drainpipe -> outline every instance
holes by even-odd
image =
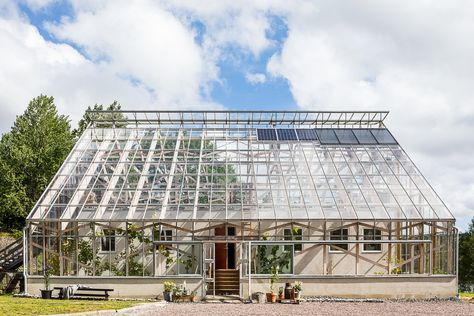
[[[455,232],[456,236],[456,250],[455,248],[456,254],[456,263],[455,261],[456,269],[456,280],[457,294],[457,298],[460,299],[459,286],[459,229],[456,227],[454,227]]]
[[[27,293],[27,269],[28,265],[27,248],[27,232],[28,230],[26,225],[23,229],[23,267],[24,287],[24,293]]]

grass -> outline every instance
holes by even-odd
[[[138,301],[116,301],[94,300],[59,300],[55,299],[49,300],[26,298],[19,298],[8,295],[0,295],[0,315],[8,316],[11,315],[40,315],[53,314],[70,313],[103,310],[115,310],[130,307],[142,303]]]
[[[472,292],[460,292],[460,295],[461,297],[472,298],[474,299],[474,293]]]

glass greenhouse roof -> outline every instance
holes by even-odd
[[[106,119],[114,113],[104,111],[91,113],[100,114],[82,135],[43,195],[28,217],[29,221],[53,220],[68,221],[248,221],[269,220],[273,221],[312,220],[453,220],[452,215],[413,163],[382,123],[388,112],[129,112],[121,112],[127,119]],[[112,123],[122,127],[111,127]]]

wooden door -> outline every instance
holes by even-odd
[[[227,250],[227,244],[225,243],[216,243],[215,246],[215,255],[216,253],[215,262],[215,268],[218,269],[227,269],[227,257],[228,259]],[[215,233],[214,231],[215,236],[225,236],[226,234],[225,230],[225,226],[215,227]]]

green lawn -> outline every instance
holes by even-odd
[[[116,301],[94,300],[49,300],[26,298],[18,298],[7,295],[0,295],[0,315],[8,316],[11,315],[36,315],[55,314],[104,310],[115,310],[130,307],[142,302],[139,301]]]
[[[470,292],[460,292],[460,296],[463,297],[465,297],[474,298],[474,293]]]

